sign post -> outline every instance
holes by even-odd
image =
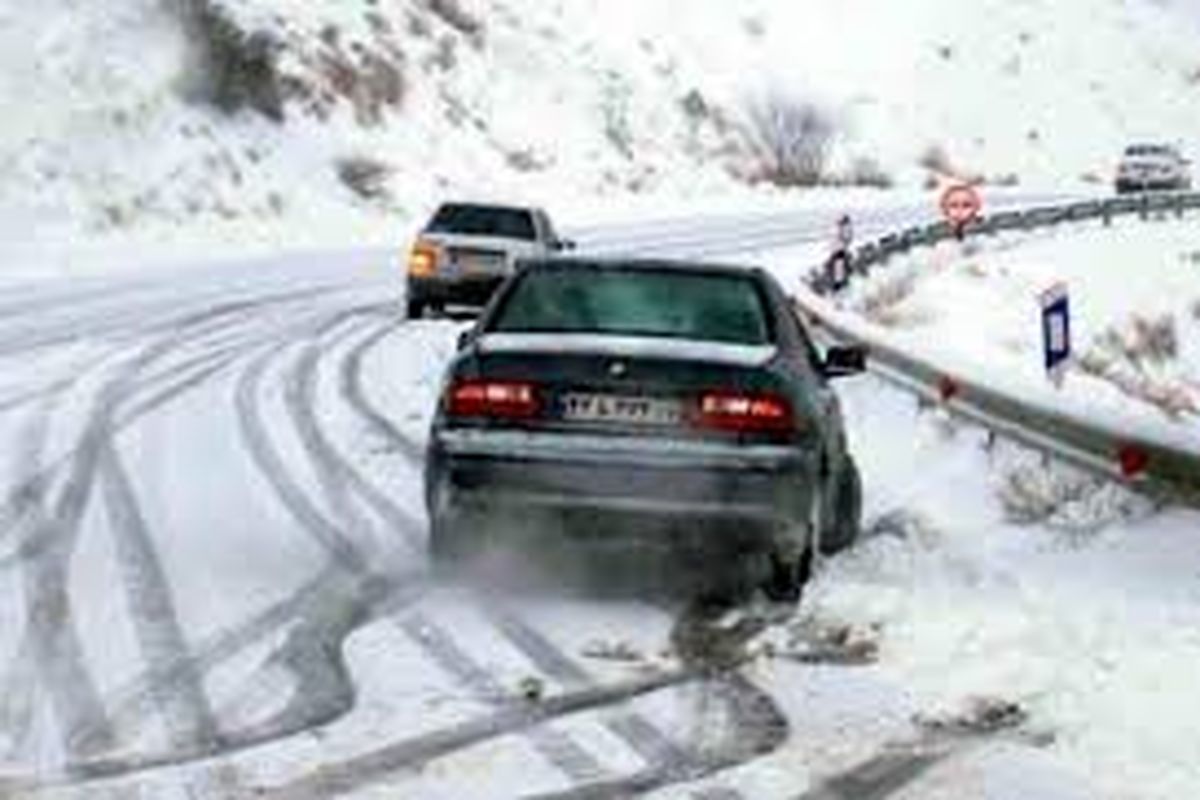
[[[845,214],[838,219],[836,237],[832,251],[825,264],[825,283],[831,292],[836,293],[845,289],[849,282],[851,261],[850,252],[854,237],[853,224],[849,215]]]
[[[942,193],[939,204],[944,217],[954,228],[956,238],[961,241],[964,237],[965,227],[971,222],[978,218],[982,210],[982,199],[977,191],[971,186],[964,184],[956,184],[949,187]]]
[[[1040,297],[1044,364],[1047,375],[1057,388],[1061,386],[1065,376],[1066,367],[1072,352],[1069,292],[1066,285],[1058,282],[1042,293]]]

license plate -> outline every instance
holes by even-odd
[[[616,422],[640,425],[678,425],[682,418],[682,405],[678,400],[599,394],[572,393],[562,396],[562,416],[565,420],[599,422]]]
[[[468,255],[460,254],[455,261],[462,272],[468,274],[478,274],[495,272],[500,262],[496,257],[490,256]]]

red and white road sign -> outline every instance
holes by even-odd
[[[962,184],[957,184],[946,189],[941,196],[940,203],[941,210],[947,221],[956,226],[964,226],[978,217],[982,209],[982,200],[980,195],[973,187]]]

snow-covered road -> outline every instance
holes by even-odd
[[[1142,618],[1159,622],[1128,643],[1194,663],[1200,644],[1172,627],[1200,607],[1192,584],[1200,566],[1179,540],[1199,519],[1185,512],[1156,513],[1120,493],[1069,474],[1030,483],[1026,454],[985,452],[980,432],[955,428],[870,377],[845,385],[849,423],[867,480],[874,539],[828,567],[814,586],[812,608],[790,626],[744,642],[738,629],[696,645],[705,628],[685,608],[631,598],[512,593],[434,585],[426,574],[420,485],[424,431],[443,368],[462,322],[401,320],[395,252],[355,252],[186,269],[166,275],[8,287],[0,306],[0,796],[57,798],[610,797],[649,792],[696,798],[1119,797],[1126,788],[1109,772],[1086,774],[1095,759],[1161,758],[1169,789],[1200,786],[1168,742],[1191,731],[1180,721],[1158,748],[1093,731],[1119,703],[1093,707],[1056,684],[1067,672],[1032,670],[1033,688],[1005,684],[1029,662],[987,672],[988,645],[1008,645],[1058,602],[1074,603],[1094,586],[1046,597],[1055,580],[1045,560],[1104,525],[1105,548],[1131,548],[1139,570],[1172,565]],[[812,240],[817,254],[831,234],[828,212],[616,226],[578,232],[586,249],[732,257]],[[734,672],[711,674],[688,653],[728,650],[737,656],[769,646],[775,652]],[[1123,639],[1082,612],[1052,623],[1083,630],[1110,656]],[[908,222],[925,209],[880,207],[863,213],[861,233]],[[1037,507],[1033,526],[1012,527],[1004,517],[1021,498]],[[1074,658],[1033,634],[1038,665]],[[997,501],[996,481],[1027,480],[1019,500]],[[1008,601],[1016,585],[1024,603],[997,621],[987,600]],[[1027,556],[1040,568],[1024,583],[1012,561]],[[945,602],[946,625],[931,633],[925,616]],[[1086,554],[1101,573],[1114,563]],[[999,634],[969,626],[999,623]]]

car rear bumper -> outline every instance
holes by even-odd
[[[418,302],[424,304],[441,304],[481,306],[486,305],[506,276],[489,274],[454,278],[408,278],[408,297],[410,302]]]
[[[806,523],[817,472],[816,458],[802,447],[727,444],[632,437],[457,430],[436,432],[430,454],[431,511],[444,511],[438,504],[521,513],[545,512],[602,517],[623,523],[634,521],[672,525],[716,523],[727,530],[743,525],[766,530],[790,529]]]
[[[1181,190],[1188,188],[1188,181],[1181,179],[1162,179],[1146,180],[1131,178],[1124,178],[1114,181],[1117,193],[1134,192],[1167,191]]]

